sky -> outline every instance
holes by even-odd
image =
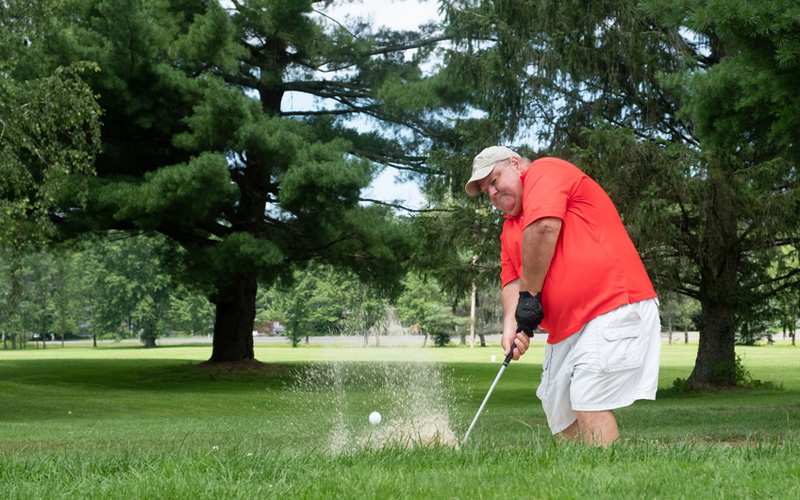
[[[439,18],[437,0],[355,0],[347,2],[340,2],[324,11],[329,16],[338,20],[343,20],[345,16],[355,16],[368,19],[376,26],[385,26],[398,30],[416,30],[418,26]],[[401,183],[396,181],[397,170],[387,167],[362,194],[362,197],[390,202],[398,199],[403,206],[414,209],[422,207],[426,203],[416,183],[410,182]],[[302,104],[302,97],[287,95],[283,106],[295,106],[299,108]]]
[[[434,0],[355,0],[351,1],[339,2],[324,12],[330,16],[339,19],[338,14],[355,15],[368,18],[375,24],[381,26],[387,26],[399,30],[414,30],[419,26],[439,17],[438,11],[438,2]]]

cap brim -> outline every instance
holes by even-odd
[[[480,169],[472,175],[465,187],[466,191],[470,196],[474,196],[480,193],[481,191],[480,187],[478,186],[477,182],[486,177],[491,173],[494,168],[495,164],[490,164]]]

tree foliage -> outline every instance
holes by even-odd
[[[798,285],[799,270],[784,261],[777,275],[768,273],[774,263],[794,254],[798,236],[797,143],[796,111],[800,101],[794,87],[798,77],[797,37],[798,6],[793,2],[683,2],[614,0],[602,2],[512,1],[498,2],[449,1],[444,3],[449,25],[459,43],[449,55],[449,66],[457,68],[471,87],[484,90],[472,103],[499,127],[498,140],[533,144],[540,152],[567,157],[600,182],[614,200],[659,290],[675,290],[701,301],[701,346],[690,382],[694,387],[735,383],[735,333],[738,322],[755,313],[767,297]],[[468,168],[453,174],[455,193],[462,188]]]
[[[296,270],[291,280],[266,287],[260,287],[257,305],[258,316],[265,321],[280,321],[286,325],[286,336],[295,348],[303,338],[312,335],[326,335],[338,331],[341,320],[347,315],[348,308],[355,302],[349,298],[349,291],[357,285],[357,281],[350,273],[339,271],[329,266],[316,263],[305,269]]]
[[[357,20],[345,25],[318,12],[332,2],[257,0],[225,3],[199,2],[70,0],[59,3],[49,15],[31,18],[32,44],[14,47],[14,77],[28,82],[73,61],[91,61],[101,70],[88,80],[103,109],[102,152],[96,159],[97,176],[89,182],[85,205],[76,189],[59,192],[58,209],[47,213],[66,237],[97,230],[156,231],[165,235],[185,249],[173,269],[185,283],[208,294],[216,308],[212,362],[253,359],[252,332],[257,282],[270,283],[315,259],[350,268],[361,279],[396,295],[405,257],[410,254],[407,224],[384,205],[360,200],[360,193],[384,164],[410,172],[427,172],[426,149],[450,128],[438,109],[460,95],[438,79],[426,78],[420,68],[443,38],[429,29],[409,33],[374,28]],[[286,98],[290,92],[318,99],[321,104],[303,109],[287,109]],[[381,133],[361,131],[364,119],[380,125]],[[14,17],[7,17],[0,28],[13,31]],[[33,10],[38,2],[13,2]]]
[[[400,320],[406,325],[415,325],[415,331],[425,335],[427,343],[428,335],[432,336],[434,344],[438,346],[444,346],[450,343],[451,336],[456,334],[459,326],[464,331],[468,326],[470,318],[457,315],[452,304],[454,300],[443,292],[439,284],[433,279],[424,277],[416,273],[409,273],[404,282],[404,291],[397,301],[396,311]]]
[[[0,62],[0,125],[0,244],[21,246],[24,241],[39,242],[52,232],[49,213],[58,207],[57,200],[60,191],[68,184],[75,186],[76,201],[83,202],[86,178],[93,173],[93,161],[99,149],[99,108],[89,88],[82,79],[82,73],[96,68],[89,64],[76,63],[55,68],[52,74],[24,82],[17,82],[12,75],[15,61]]]
[[[164,259],[160,258],[160,246],[166,245],[162,239],[144,236],[133,237],[123,234],[115,234],[101,244],[91,245],[78,256],[82,271],[83,289],[86,310],[91,313],[90,326],[95,332],[112,333],[120,337],[135,336],[141,339],[146,347],[154,347],[156,339],[164,334],[166,326],[167,313],[171,306],[173,285],[165,271]]]
[[[0,267],[0,331],[9,336],[47,338],[52,335],[61,340],[90,335],[96,338],[138,338],[148,347],[154,346],[156,339],[168,334],[194,335],[208,333],[214,313],[205,297],[172,281],[165,272],[169,256],[170,245],[159,235],[134,236],[117,233],[111,238],[82,240],[81,245],[29,253],[14,259],[12,248],[3,248]]]

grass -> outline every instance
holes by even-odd
[[[780,342],[772,346],[737,348],[753,378],[769,381],[781,389],[749,389],[688,396],[671,390],[672,380],[690,375],[697,345],[664,345],[658,400],[638,402],[617,412],[624,440],[609,449],[587,449],[551,438],[535,390],[541,371],[543,345],[537,342],[521,361],[510,364],[463,449],[443,444],[415,446],[414,427],[406,440],[387,439],[382,430],[412,414],[444,414],[455,437],[460,441],[501,365],[488,361],[500,349],[452,347],[440,349],[258,346],[255,353],[260,360],[277,364],[272,371],[235,373],[202,369],[194,365],[210,356],[209,345],[185,344],[148,350],[124,345],[49,347],[45,350],[0,351],[0,493],[8,499],[109,498],[586,498],[800,498],[800,350]],[[380,427],[369,427],[366,415],[377,408],[385,417]]]

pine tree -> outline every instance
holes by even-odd
[[[261,0],[220,2],[148,0],[70,0],[62,3],[41,19],[32,44],[15,48],[19,64],[12,73],[19,79],[30,79],[71,61],[91,60],[101,70],[88,80],[103,110],[102,153],[96,160],[97,176],[90,182],[85,206],[72,191],[60,192],[59,209],[49,212],[66,238],[90,231],[116,230],[163,233],[182,247],[173,260],[173,272],[195,289],[205,291],[216,308],[212,362],[253,360],[252,332],[258,281],[268,284],[314,259],[352,268],[361,277],[394,292],[403,273],[403,258],[410,253],[407,224],[386,206],[360,199],[360,193],[384,164],[413,173],[426,171],[426,150],[447,124],[431,112],[447,97],[445,87],[424,76],[421,67],[443,38],[430,30],[394,33],[357,22],[347,27],[316,11],[332,2]],[[286,111],[284,101],[290,91],[322,99],[322,104],[303,111]],[[360,128],[368,119],[382,132],[365,132]],[[8,30],[15,20],[7,17],[1,28]]]

